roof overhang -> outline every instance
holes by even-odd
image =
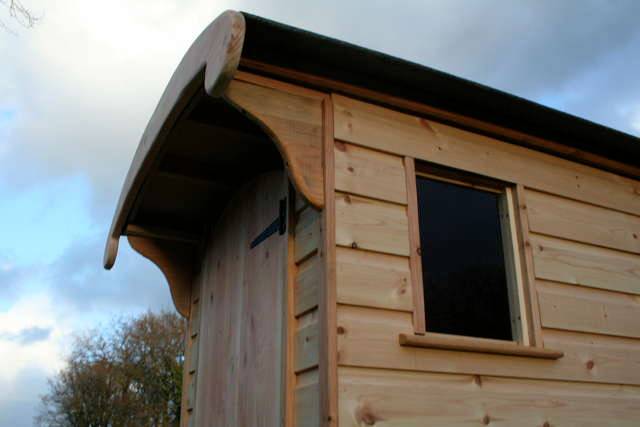
[[[413,63],[244,13],[227,11],[214,20],[201,34],[186,53],[169,82],[145,130],[124,183],[105,248],[104,265],[108,269],[114,264],[120,236],[124,234],[137,235],[135,227],[126,234],[126,229],[141,203],[141,190],[144,186],[149,192],[160,194],[157,200],[147,203],[156,208],[171,197],[162,198],[168,187],[152,175],[164,153],[173,143],[175,151],[187,151],[200,108],[223,125],[210,138],[219,138],[221,133],[237,133],[228,137],[243,142],[232,149],[248,151],[268,157],[270,152],[262,144],[264,130],[248,129],[245,122],[234,129],[233,122],[238,119],[229,110],[233,102],[223,97],[238,70],[244,69],[329,92],[340,93],[397,109],[410,111],[498,137],[508,142],[526,146],[637,178],[640,177],[640,142],[638,138],[502,92]],[[192,236],[175,234],[171,239],[185,243],[192,240]],[[221,159],[226,161],[239,153],[227,152]],[[313,191],[303,191],[310,201],[314,204]],[[153,235],[153,230],[144,230],[144,236]],[[196,120],[184,120],[187,115],[196,116]],[[174,195],[178,199],[182,196],[178,187]],[[289,160],[278,146],[287,165]],[[211,151],[208,155],[215,157],[217,152]],[[218,149],[208,144],[207,150]]]
[[[104,257],[104,268],[111,268],[115,261],[120,237],[123,233],[129,215],[141,187],[164,145],[171,130],[192,99],[199,94],[203,86],[207,94],[212,97],[219,97],[231,80],[238,67],[246,29],[245,21],[242,13],[227,11],[214,20],[200,35],[188,50],[172,76],[144,132],[125,180],[116,209],[106,245]]]

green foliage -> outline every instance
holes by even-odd
[[[110,427],[141,426],[164,427],[179,425],[185,328],[186,324],[178,315],[167,312],[156,313],[149,312],[139,317],[117,321],[106,330],[92,332],[76,338],[65,368],[49,381],[49,392],[42,397],[42,409],[36,421],[40,426],[57,427]]]

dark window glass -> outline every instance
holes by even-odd
[[[512,336],[505,262],[503,251],[499,210],[500,194],[421,177],[417,177],[417,184],[424,294],[427,331],[477,337],[512,340]]]

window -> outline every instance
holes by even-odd
[[[513,341],[520,341],[520,311],[518,305],[518,285],[515,271],[514,244],[510,220],[511,208],[507,194],[510,190],[507,184],[472,175],[423,165],[418,165],[416,177],[417,201],[426,332]]]

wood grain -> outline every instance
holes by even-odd
[[[532,234],[531,239],[535,268],[536,278],[636,294],[640,294],[640,257],[622,252],[586,245],[579,243]]]
[[[337,274],[337,299],[339,303],[413,312],[413,302],[411,280],[408,258],[353,249],[339,247],[336,252]]]
[[[335,135],[337,139],[395,154],[412,157],[506,181],[625,212],[640,215],[640,182],[539,152],[514,145],[432,121],[336,95],[334,99],[335,105]]]
[[[323,240],[321,256],[324,268],[322,277],[324,281],[320,287],[319,300],[320,326],[319,373],[320,389],[319,417],[322,426],[337,427],[339,423],[338,412],[337,334],[336,293],[336,232],[337,214],[335,188],[334,124],[333,104],[330,96],[326,96],[323,101],[323,155],[324,189],[326,197],[325,208],[322,212],[322,222]]]
[[[320,427],[321,425],[320,421],[319,390],[319,385],[317,379],[317,369],[316,372],[316,381],[312,383],[301,385],[296,388],[295,408],[295,427]]]
[[[391,155],[349,144],[339,142],[335,142],[335,188],[339,191],[402,204],[407,204],[405,176],[404,166],[401,157]]]
[[[230,83],[225,92],[225,99],[245,113],[262,127],[275,143],[284,159],[292,181],[296,189],[315,207],[322,208],[324,204],[324,181],[322,163],[322,101],[316,98],[298,95],[237,80]]]
[[[415,160],[409,157],[404,157],[404,165],[406,177],[407,199],[407,211],[410,249],[409,262],[411,274],[411,278],[413,301],[413,319],[414,331],[418,334],[424,334],[426,331],[426,303],[424,293],[421,248],[420,228],[417,187],[416,179]]]
[[[575,331],[640,338],[640,297],[636,296],[589,288],[584,288],[548,282],[538,282],[538,288],[542,323],[544,327]]]
[[[544,345],[555,350],[563,351],[565,355],[560,359],[552,361],[522,357],[419,348],[403,347],[398,344],[398,333],[414,334],[411,313],[340,305],[338,309],[338,353],[340,366],[354,366],[384,369],[486,375],[520,378],[532,378],[586,382],[632,384],[639,384],[640,375],[637,371],[639,361],[640,342],[636,340],[586,334],[582,334],[585,341],[579,341],[543,328],[543,336],[550,338],[544,341]],[[624,355],[624,348],[633,350]],[[598,363],[595,367],[589,361]]]
[[[322,264],[319,257],[315,256],[306,260],[300,265],[296,274],[295,283],[294,313],[296,317],[301,315],[318,306],[318,294],[322,278]]]
[[[523,345],[515,342],[480,338],[431,333],[427,333],[423,335],[403,334],[399,334],[399,345],[407,347],[413,347],[482,353],[515,356],[528,357],[553,360],[561,358],[564,355],[562,351]]]
[[[316,254],[321,244],[321,233],[320,229],[321,219],[320,213],[312,207],[309,206],[300,213],[295,228],[295,253],[294,258],[296,263],[300,263],[310,256]]]
[[[410,252],[409,243],[408,221],[406,207],[342,193],[336,193],[336,241],[338,245],[392,254],[408,256]]]
[[[319,354],[319,326],[317,322],[315,322],[298,329],[296,334],[295,343],[295,362],[294,364],[296,373],[307,370],[310,368],[318,366]]]
[[[193,266],[195,254],[195,248],[192,244],[179,242],[155,239],[130,235],[127,238],[132,248],[143,256],[151,261],[160,269],[168,283],[174,305],[176,309],[182,316],[187,317],[189,314],[191,303],[191,289],[194,271]]]
[[[561,348],[564,352],[563,358],[558,361],[557,369],[567,379],[579,378],[583,379],[590,378],[594,381],[621,384],[640,384],[640,340],[611,336],[590,334],[551,329],[543,329],[544,346],[551,348]]]
[[[249,242],[277,216],[279,202],[287,193],[283,171],[261,176],[244,187],[231,203],[208,237],[205,253],[202,260],[203,286],[200,299],[202,328],[199,334],[198,383],[196,397],[195,425],[256,425],[280,427],[284,418],[286,384],[283,365],[286,338],[284,334],[287,258],[288,235],[274,235],[249,251]]]
[[[425,373],[415,373],[352,368],[340,368],[340,387],[341,393],[340,416],[344,426],[363,426],[370,425],[414,427],[430,425],[463,427],[476,425],[525,426],[537,427],[544,426],[597,427],[604,425],[635,426],[640,423],[640,388],[631,386],[584,384],[550,381],[520,380],[468,375],[448,375]]]
[[[535,280],[533,252],[530,237],[530,230],[525,188],[519,183],[515,187],[511,187],[510,195],[513,199],[514,213],[515,226],[516,230],[513,234],[517,240],[517,249],[520,265],[516,267],[522,275],[518,295],[520,309],[523,313],[521,326],[522,336],[522,341],[526,344],[539,347],[542,343],[540,314],[538,303],[538,295],[535,288],[536,281]]]
[[[344,94],[348,94],[359,99],[366,99],[375,104],[390,106],[419,115],[433,117],[437,120],[474,130],[479,133],[491,135],[498,139],[503,139],[511,143],[557,154],[561,157],[568,158],[580,163],[587,164],[634,178],[640,178],[640,168],[626,163],[610,159],[596,154],[508,128],[467,116],[391,95],[357,86],[344,82],[323,77],[246,58],[241,58],[242,67],[261,73],[265,73],[313,87]]]
[[[640,217],[539,192],[531,190],[527,192],[529,222],[532,231],[543,234],[634,253],[640,254]]]

